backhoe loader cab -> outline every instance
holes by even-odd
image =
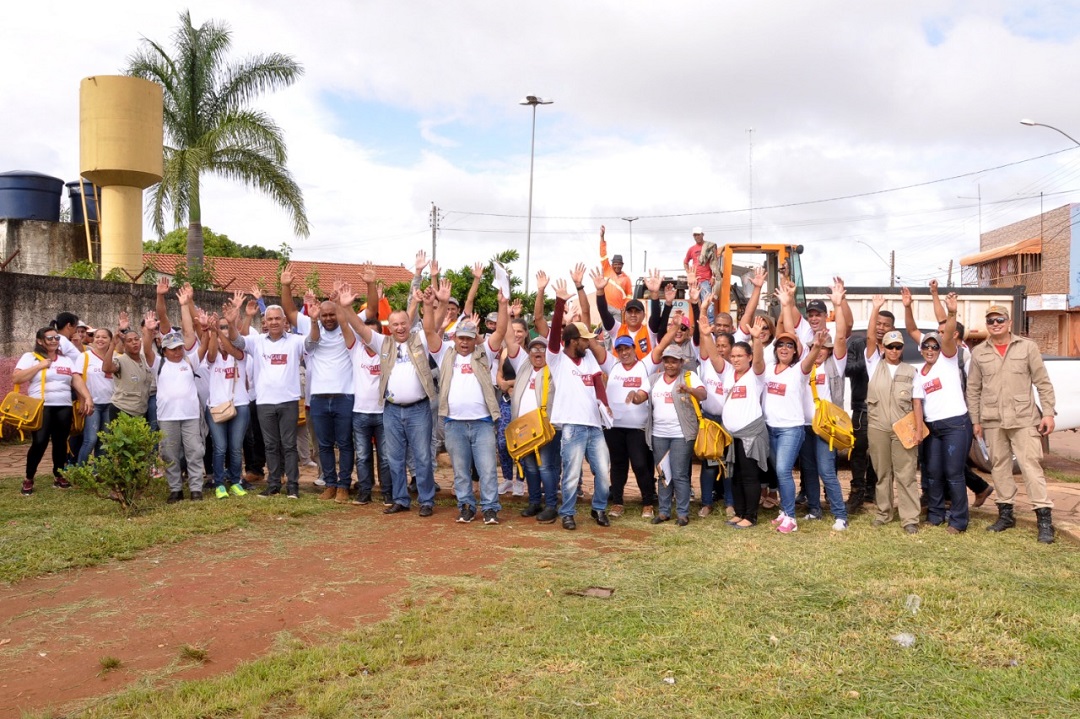
[[[719,293],[719,310],[734,315],[737,322],[753,290],[750,280],[757,267],[764,267],[766,272],[766,283],[758,308],[776,319],[779,314],[779,303],[773,295],[780,277],[790,278],[796,285],[796,303],[801,313],[805,311],[805,291],[800,259],[804,247],[778,244],[728,244],[718,248],[713,263],[714,289],[729,288]]]

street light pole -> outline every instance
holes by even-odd
[[[528,294],[530,277],[531,233],[533,186],[535,139],[536,109],[538,105],[545,105],[552,104],[554,100],[546,100],[530,94],[518,103],[522,105],[532,106],[532,127],[530,153],[529,191],[528,204],[527,235],[525,278],[525,294]]]
[[[630,273],[633,277],[633,257],[634,257],[632,241],[632,223],[640,218],[636,217],[622,217],[621,219],[628,222],[629,226],[629,245],[630,267]]]
[[[1039,126],[1048,128],[1054,130],[1067,138],[1075,144],[1080,146],[1080,141],[1078,141],[1067,133],[1056,127],[1029,119],[1021,119],[1020,123],[1026,126]]]

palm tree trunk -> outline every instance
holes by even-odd
[[[188,278],[201,273],[203,267],[204,247],[204,241],[201,222],[201,208],[199,192],[199,178],[197,174],[191,181],[189,208],[189,225],[188,229],[186,255],[187,260]]]

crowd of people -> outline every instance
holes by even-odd
[[[846,531],[850,515],[872,505],[874,527],[898,520],[904,532],[918,533],[924,505],[928,522],[956,535],[969,527],[969,488],[978,507],[995,491],[999,514],[989,531],[1014,527],[1014,454],[1037,516],[1039,542],[1053,542],[1052,509],[1039,463],[1042,437],[1054,429],[1054,395],[1036,344],[1013,333],[1008,307],[991,306],[986,314],[987,341],[968,349],[953,293],[943,297],[930,285],[939,329],[919,332],[904,289],[905,326],[925,360],[921,369],[901,361],[905,338],[877,295],[866,339],[851,338],[852,316],[842,279],[835,277],[828,298],[811,298],[800,313],[794,284],[783,275],[767,296],[765,270],[750,274],[751,295],[737,317],[719,310],[718,291],[700,227],[685,258],[687,313],[675,287],[654,270],[644,278],[645,296],[636,299],[620,255],[608,256],[602,227],[599,268],[577,264],[564,279],[537,272],[533,316],[499,290],[498,309],[482,318],[473,309],[485,267],[475,264],[473,284],[462,307],[435,261],[418,252],[407,307],[389,308],[372,266],[364,266],[361,288],[337,280],[325,300],[308,290],[297,308],[290,269],[280,273],[281,305],[265,305],[258,288],[236,293],[219,309],[197,308],[190,285],[175,289],[180,325],[173,326],[165,299],[174,292],[166,279],[157,284],[157,305],[137,322],[120,312],[115,328],[91,328],[67,311],[36,333],[34,348],[18,361],[12,380],[45,402],[43,420],[28,447],[23,495],[32,495],[38,467],[51,442],[54,487],[69,488],[60,470],[101,450],[98,434],[119,413],[143,418],[164,435],[160,445],[170,504],[188,498],[244,496],[266,479],[257,496],[299,499],[301,464],[317,464],[321,500],[367,505],[378,491],[386,514],[409,513],[415,500],[422,518],[435,514],[437,455],[444,447],[452,464],[458,523],[498,524],[502,495],[524,497],[522,516],[575,529],[578,502],[589,501],[591,518],[602,527],[629,511],[623,494],[632,470],[640,495],[640,514],[653,523],[690,523],[695,465],[700,518],[724,503],[723,521],[738,531],[759,525],[759,509],[779,508],[771,527],[786,535],[831,513],[833,531]],[[850,492],[845,502],[837,475],[837,450],[813,425],[818,401],[844,406],[846,393],[853,427]],[[539,410],[555,431],[551,441],[514,459],[506,439],[510,424]],[[723,457],[696,458],[695,441],[702,419],[721,424],[732,439]],[[984,442],[991,459],[993,488],[965,466],[971,442]],[[591,500],[581,490],[585,462],[593,475]],[[776,318],[758,308],[772,297],[780,304]],[[555,294],[554,313],[544,314],[547,289]],[[76,414],[84,418],[82,433],[71,435]]]

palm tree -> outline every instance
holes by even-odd
[[[250,100],[265,91],[290,86],[303,72],[302,66],[289,56],[275,53],[228,63],[231,33],[227,24],[210,20],[198,28],[193,27],[189,11],[183,12],[173,38],[175,47],[172,56],[156,42],[143,38],[143,46],[130,57],[127,74],[160,83],[164,89],[164,126],[166,135],[163,178],[153,189],[147,212],[159,237],[166,233],[166,214],[178,228],[188,218],[187,264],[190,271],[202,267],[203,251],[200,193],[200,176],[211,172],[261,190],[291,214],[295,234],[305,237],[310,233],[302,193],[286,167],[286,150],[281,130],[266,113],[246,107]]]

